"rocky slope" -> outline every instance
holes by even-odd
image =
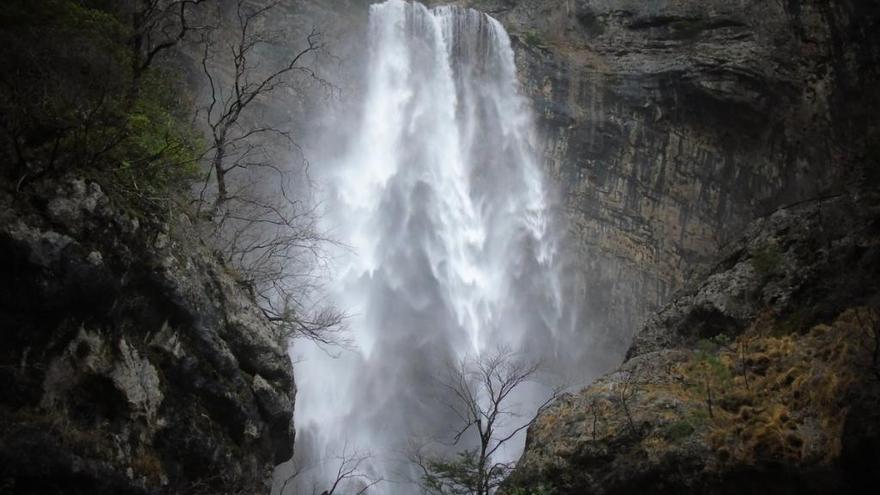
[[[724,257],[700,282],[679,293],[669,305],[652,317],[632,343],[626,363],[579,393],[562,398],[542,412],[529,430],[526,450],[504,493],[576,494],[593,493],[867,493],[878,484],[880,436],[880,202],[855,193],[780,210],[751,224],[745,236],[727,247]]]
[[[604,350],[593,358],[612,366],[650,310],[655,309],[697,269],[714,260],[719,247],[736,237],[750,220],[779,206],[840,191],[842,185],[851,181],[867,148],[878,140],[876,83],[880,69],[880,43],[877,33],[880,6],[862,1],[791,0],[786,2],[702,0],[471,0],[458,2],[487,11],[502,21],[514,39],[524,86],[535,104],[548,171],[559,181],[581,268],[581,294],[591,331],[601,337],[594,347]]]
[[[155,216],[135,215],[110,201],[96,184],[72,178],[31,187],[29,194],[0,192],[0,326],[3,340],[0,355],[0,492],[52,494],[185,493],[265,493],[273,467],[291,457],[293,440],[292,419],[294,385],[290,363],[282,342],[262,316],[243,287],[194,239],[184,218],[161,222]]]

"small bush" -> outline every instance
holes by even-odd
[[[183,189],[196,179],[199,169],[198,165],[199,151],[203,146],[201,138],[195,129],[187,123],[185,110],[178,110],[193,107],[180,100],[177,89],[182,85],[166,73],[156,70],[143,77],[137,99],[126,117],[125,130],[128,136],[110,156],[118,184],[133,192],[148,196],[160,196],[168,192]]]
[[[541,485],[533,488],[520,488],[522,487],[513,488],[509,493],[512,495],[553,495],[554,490]]]
[[[0,157],[5,164],[7,177],[20,186],[37,177],[74,173],[97,181],[110,193],[125,193],[127,198],[157,200],[188,187],[193,179],[201,142],[191,122],[194,107],[181,83],[154,67],[135,70],[141,55],[133,44],[134,33],[129,16],[119,3],[96,0],[9,0],[0,13],[0,42],[5,47],[0,56],[0,64],[10,70],[0,71]]]
[[[524,41],[527,45],[537,47],[543,46],[543,42],[540,36],[534,31],[527,31],[524,36]]]
[[[686,420],[680,420],[665,426],[662,433],[667,440],[674,441],[679,441],[692,435],[695,431],[694,426]]]
[[[774,245],[767,245],[755,251],[752,255],[751,261],[754,269],[762,278],[767,278],[778,273],[784,258],[778,247]]]

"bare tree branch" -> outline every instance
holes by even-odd
[[[205,28],[191,25],[190,20],[196,7],[202,4],[213,2],[215,0],[132,0],[131,12],[132,26],[132,32],[131,45],[135,55],[132,61],[133,79],[138,80],[152,65],[158,56],[177,46],[186,39],[189,34]]]
[[[340,453],[331,457],[325,461],[304,468],[295,466],[294,472],[287,477],[281,487],[279,494],[284,495],[288,494],[288,488],[294,488],[291,484],[306,472],[327,464],[335,464],[336,468],[328,487],[312,486],[312,493],[316,495],[321,488],[326,488],[321,491],[321,495],[341,495],[343,491],[347,494],[361,495],[365,493],[371,488],[387,480],[383,478],[374,477],[367,472],[364,465],[374,457],[369,451],[360,451],[356,449],[351,449],[350,444],[346,441]]]
[[[347,315],[330,306],[316,303],[313,296],[322,288],[314,272],[324,264],[324,247],[334,242],[318,229],[318,207],[294,196],[308,193],[308,177],[303,175],[301,184],[294,184],[295,177],[272,153],[279,142],[301,153],[290,132],[268,124],[254,113],[260,102],[282,87],[297,89],[289,76],[301,73],[320,79],[309,65],[324,47],[321,34],[314,28],[303,38],[301,47],[275,67],[264,67],[256,61],[262,57],[261,47],[276,43],[275,36],[263,28],[263,20],[282,4],[277,0],[256,4],[246,0],[237,0],[232,18],[231,42],[222,45],[215,39],[216,29],[202,29],[201,69],[206,81],[205,125],[209,138],[209,149],[204,153],[205,171],[196,202],[196,218],[202,222],[204,238],[238,274],[240,283],[251,290],[267,318],[278,327],[280,336],[311,339],[323,347],[351,345],[343,325]]]
[[[507,347],[499,347],[492,352],[476,357],[469,357],[449,366],[447,375],[439,384],[441,389],[447,393],[449,400],[443,404],[453,412],[461,424],[452,434],[452,445],[458,445],[468,432],[473,432],[478,443],[476,449],[460,451],[454,459],[426,454],[423,447],[415,448],[409,454],[410,461],[421,474],[420,486],[429,493],[490,495],[513,467],[510,463],[496,462],[493,458],[501,448],[532,424],[539,411],[560,396],[563,387],[554,388],[534,414],[523,420],[510,402],[514,392],[527,383],[534,381],[541,367],[539,362],[529,361]]]

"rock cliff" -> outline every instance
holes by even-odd
[[[879,136],[874,116],[880,106],[875,88],[880,68],[880,51],[876,27],[880,13],[875,3],[853,0],[830,3],[816,0],[767,1],[671,0],[648,2],[633,0],[473,0],[459,2],[487,11],[502,21],[514,39],[523,83],[534,104],[547,168],[559,182],[581,269],[580,291],[591,331],[599,337],[595,359],[607,367],[624,352],[635,330],[690,274],[714,260],[720,247],[736,237],[748,222],[783,205],[835,193],[861,173],[862,157]]]
[[[0,426],[0,492],[53,494],[184,493],[266,493],[274,465],[291,458],[293,441],[292,417],[294,385],[290,363],[283,343],[258,310],[245,288],[194,238],[184,218],[160,222],[160,216],[132,213],[110,200],[96,184],[75,178],[31,187],[32,192],[14,195],[4,188],[0,195],[0,323],[4,340],[0,353]]]
[[[880,78],[880,38],[876,33],[880,8],[867,2],[795,0],[780,2],[550,0],[475,0],[459,2],[491,13],[505,24],[514,39],[523,85],[533,101],[547,169],[558,180],[577,253],[586,330],[595,335],[593,363],[609,370],[626,351],[626,362],[579,393],[560,400],[542,412],[529,431],[526,451],[505,493],[824,493],[865,491],[876,483],[878,384],[876,352],[878,341],[877,241],[878,97],[874,89]],[[687,287],[656,315],[647,317],[683,287]]]

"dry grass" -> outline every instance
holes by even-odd
[[[790,320],[779,321],[768,314],[757,319],[752,327],[732,341],[721,339],[699,348],[682,359],[660,362],[659,367],[643,373],[628,404],[639,432],[633,446],[655,462],[677,449],[707,449],[713,453],[707,460],[707,469],[723,470],[725,465],[749,465],[767,461],[817,465],[831,462],[840,455],[840,442],[850,394],[869,380],[875,380],[873,356],[874,336],[869,327],[880,319],[878,312],[863,308],[854,308],[842,313],[832,324],[789,330]],[[559,404],[539,417],[533,433],[541,444],[556,446],[556,453],[561,454],[574,448],[573,442],[595,442],[598,447],[632,432],[616,393],[614,377],[596,382],[578,397]],[[780,332],[779,325],[786,325],[786,331]]]
[[[728,452],[736,462],[749,464],[769,459],[794,463],[826,463],[837,457],[840,451],[840,439],[846,412],[846,398],[852,389],[865,375],[859,368],[868,365],[864,351],[866,334],[856,318],[857,313],[869,310],[861,308],[848,310],[830,325],[818,325],[805,332],[779,336],[775,325],[768,325],[766,320],[752,328],[732,345],[720,351],[723,361],[738,374],[721,395],[719,402],[724,405],[712,423],[708,437],[711,446],[720,451]]]

